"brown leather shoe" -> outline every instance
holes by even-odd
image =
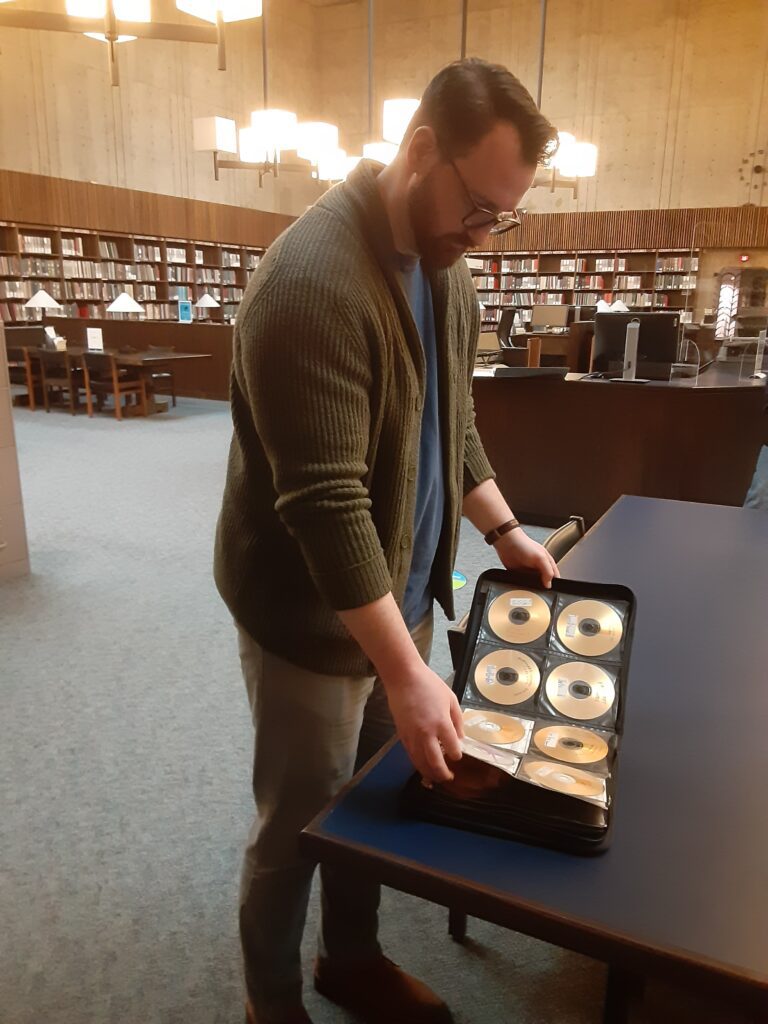
[[[328,959],[319,959],[315,966],[315,989],[322,995],[345,1008],[368,1024],[451,1024],[452,1016],[446,1004],[424,983],[409,975],[382,955],[374,960],[352,965],[337,965]]]
[[[312,1024],[311,1019],[304,1008],[300,1006],[278,1017],[272,1018],[268,1020],[256,1017],[254,1009],[250,1002],[246,1002],[246,1024]]]

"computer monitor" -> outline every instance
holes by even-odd
[[[597,310],[597,305],[577,305],[575,308],[575,314],[574,318],[575,322],[593,321]]]
[[[657,380],[669,380],[671,372],[671,364],[676,363],[680,334],[680,314],[671,312],[641,312],[635,313],[613,312],[598,312],[595,317],[595,331],[593,349],[592,371],[621,377],[623,367],[627,326],[632,321],[638,321],[640,325],[638,343],[636,377]]]
[[[5,330],[6,346],[17,347],[46,347],[48,343],[44,327],[40,324],[24,326],[6,326]]]
[[[517,315],[517,309],[503,309],[496,332],[500,346],[503,348],[515,346],[510,336],[514,333],[515,322]]]
[[[532,306],[531,329],[566,328],[572,317],[572,307],[568,305],[556,305],[541,304]]]

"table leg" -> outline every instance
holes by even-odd
[[[639,998],[643,993],[644,981],[642,977],[623,968],[609,965],[607,979],[603,1018],[603,1024],[628,1024],[630,1007],[634,998]]]
[[[449,923],[448,928],[451,938],[458,943],[462,943],[465,941],[467,928],[467,913],[453,909],[449,909]]]

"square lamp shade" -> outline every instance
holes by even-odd
[[[208,293],[204,293],[195,304],[195,308],[216,308],[220,307],[220,303]]]
[[[122,292],[107,308],[106,312],[133,313],[144,313],[144,308],[130,295],[126,292]]]
[[[193,145],[195,151],[238,153],[236,124],[232,119],[215,116],[208,117],[194,118],[193,123]]]
[[[24,304],[25,308],[40,309],[62,309],[61,304],[56,301],[50,294],[43,289],[40,289]]]

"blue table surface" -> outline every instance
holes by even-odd
[[[315,836],[352,845],[381,860],[400,858],[414,868],[494,891],[505,904],[529,907],[675,957],[691,958],[759,986],[768,985],[768,815],[766,811],[768,748],[768,515],[760,511],[624,496],[560,565],[565,578],[627,584],[635,593],[637,608],[611,849],[599,857],[584,858],[402,818],[397,811],[398,794],[412,771],[402,747],[396,746],[308,831]]]

